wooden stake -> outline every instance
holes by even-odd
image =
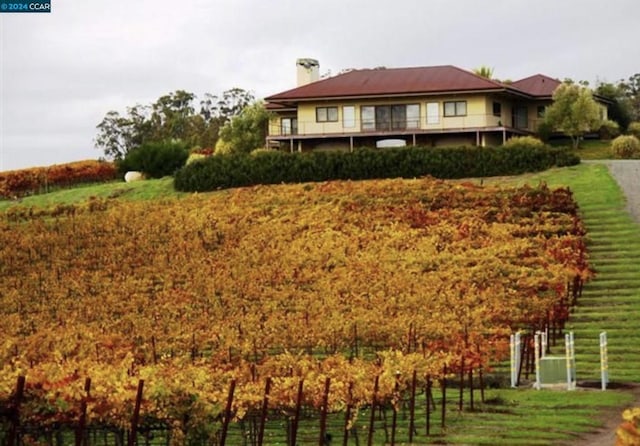
[[[231,418],[232,406],[234,394],[236,383],[235,379],[232,379],[230,385],[227,402],[226,406],[220,441],[220,445],[223,446],[225,445],[228,428]]]
[[[268,406],[269,396],[271,385],[271,378],[267,377],[266,381],[262,409],[261,413],[260,428],[258,438],[257,446],[262,446],[263,444],[264,434],[267,416],[268,410]]]
[[[320,431],[319,446],[326,446],[326,427],[328,408],[328,399],[329,395],[331,378],[327,377],[325,382],[325,386],[321,411],[320,426]]]
[[[140,408],[143,394],[144,380],[139,380],[134,410],[131,422],[131,427],[130,434],[128,440],[128,446],[133,446],[137,444],[137,432],[139,420]]]

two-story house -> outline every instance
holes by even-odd
[[[514,135],[526,135],[534,133],[546,106],[551,103],[553,91],[560,84],[558,80],[539,74],[507,84],[479,76],[469,71],[452,66],[362,69],[350,70],[326,79],[319,79],[319,63],[313,59],[298,59],[297,64],[298,87],[265,98],[268,109],[274,113],[269,125],[267,141],[269,146],[295,151],[326,149],[349,150],[362,146],[417,145],[441,146],[448,145],[473,145],[482,146],[499,145]],[[606,105],[602,113],[606,116]]]

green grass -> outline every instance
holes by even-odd
[[[581,159],[588,160],[612,159],[613,157],[612,152],[610,147],[611,141],[596,139],[589,139],[585,140],[582,140],[578,148],[575,152]],[[550,140],[549,144],[553,146],[572,147],[572,141],[568,138],[563,138],[559,139]]]
[[[0,212],[15,206],[21,206],[43,208],[64,204],[80,203],[88,200],[92,197],[130,201],[178,197],[186,194],[174,190],[172,177],[161,178],[129,183],[118,181],[106,183],[85,185],[67,189],[61,189],[50,193],[25,197],[19,200],[0,200]]]
[[[635,353],[640,337],[635,316],[640,313],[640,226],[633,221],[624,209],[625,202],[622,193],[604,165],[594,164],[581,165],[514,177],[504,177],[472,180],[480,183],[514,186],[544,182],[552,187],[565,186],[571,188],[579,204],[588,233],[590,260],[597,273],[595,279],[586,285],[583,296],[574,310],[568,328],[574,331],[576,339],[576,359],[578,380],[597,380],[599,371],[598,333],[603,330],[609,331],[610,378],[614,382],[640,382],[640,354]],[[622,391],[543,391],[501,389],[487,391],[487,397],[494,403],[477,406],[475,411],[458,412],[455,407],[456,391],[447,392],[451,399],[445,431],[439,428],[439,412],[434,413],[432,436],[424,437],[424,421],[414,444],[527,445],[550,445],[577,439],[601,425],[600,414],[611,407],[619,411],[633,399],[630,393]],[[186,195],[174,192],[170,178],[127,184],[121,182],[81,187],[23,199],[21,203],[0,201],[0,211],[19,204],[29,206],[47,206],[85,201],[92,197],[110,198],[116,200],[148,200],[178,197]],[[341,444],[342,415],[335,415],[329,418],[329,432],[334,432],[334,443]],[[407,441],[407,419],[401,412],[399,421],[398,445]],[[301,424],[302,432],[312,444],[317,420]],[[383,421],[377,421],[375,445],[385,442]],[[237,424],[230,433],[230,441],[241,438]],[[274,438],[268,444],[284,444],[284,438]],[[361,432],[359,444],[366,444],[366,432]],[[416,419],[424,420],[424,408],[416,414]],[[364,412],[359,424],[367,425]]]

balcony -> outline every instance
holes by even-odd
[[[271,122],[269,126],[268,139],[279,140],[295,138],[296,139],[349,136],[367,136],[406,135],[432,133],[446,133],[480,131],[498,131],[510,128],[502,123],[507,121],[491,114],[468,114],[470,115],[446,117],[441,116],[400,121],[384,121],[352,119],[348,121],[323,122],[291,120],[291,117],[281,123]]]

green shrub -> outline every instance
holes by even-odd
[[[640,122],[633,122],[628,125],[627,132],[631,135],[635,136],[635,137],[640,139]]]
[[[618,123],[610,120],[604,120],[601,125],[599,131],[599,135],[600,139],[605,140],[609,140],[614,138],[620,135],[620,127]]]
[[[118,163],[118,168],[121,174],[130,171],[142,171],[147,177],[156,178],[160,178],[165,176],[172,175],[180,168],[184,166],[189,156],[189,152],[185,144],[180,142],[165,141],[163,142],[153,142],[147,143],[128,152],[124,159]]]
[[[411,178],[429,175],[438,178],[455,178],[509,175],[543,170],[553,166],[564,166],[578,164],[580,159],[566,149],[526,144],[518,145],[513,142],[511,147],[461,147],[447,148],[413,147],[381,149],[362,148],[351,152],[314,152],[292,153],[280,151],[258,151],[252,154],[238,153],[212,156],[186,166],[176,172],[174,184],[177,189],[183,191],[207,191],[224,188],[266,184],[293,183],[348,179],[354,180],[388,178]]]
[[[545,144],[539,139],[532,136],[519,136],[517,137],[513,137],[505,142],[503,146],[507,148],[515,148],[513,147],[521,148],[540,149],[545,147]]]
[[[553,126],[549,123],[543,120],[538,122],[536,134],[539,139],[544,142],[548,141],[553,133]]]
[[[640,158],[640,140],[636,136],[632,135],[622,135],[614,139],[611,144],[611,148],[615,157],[622,159],[636,159]]]

